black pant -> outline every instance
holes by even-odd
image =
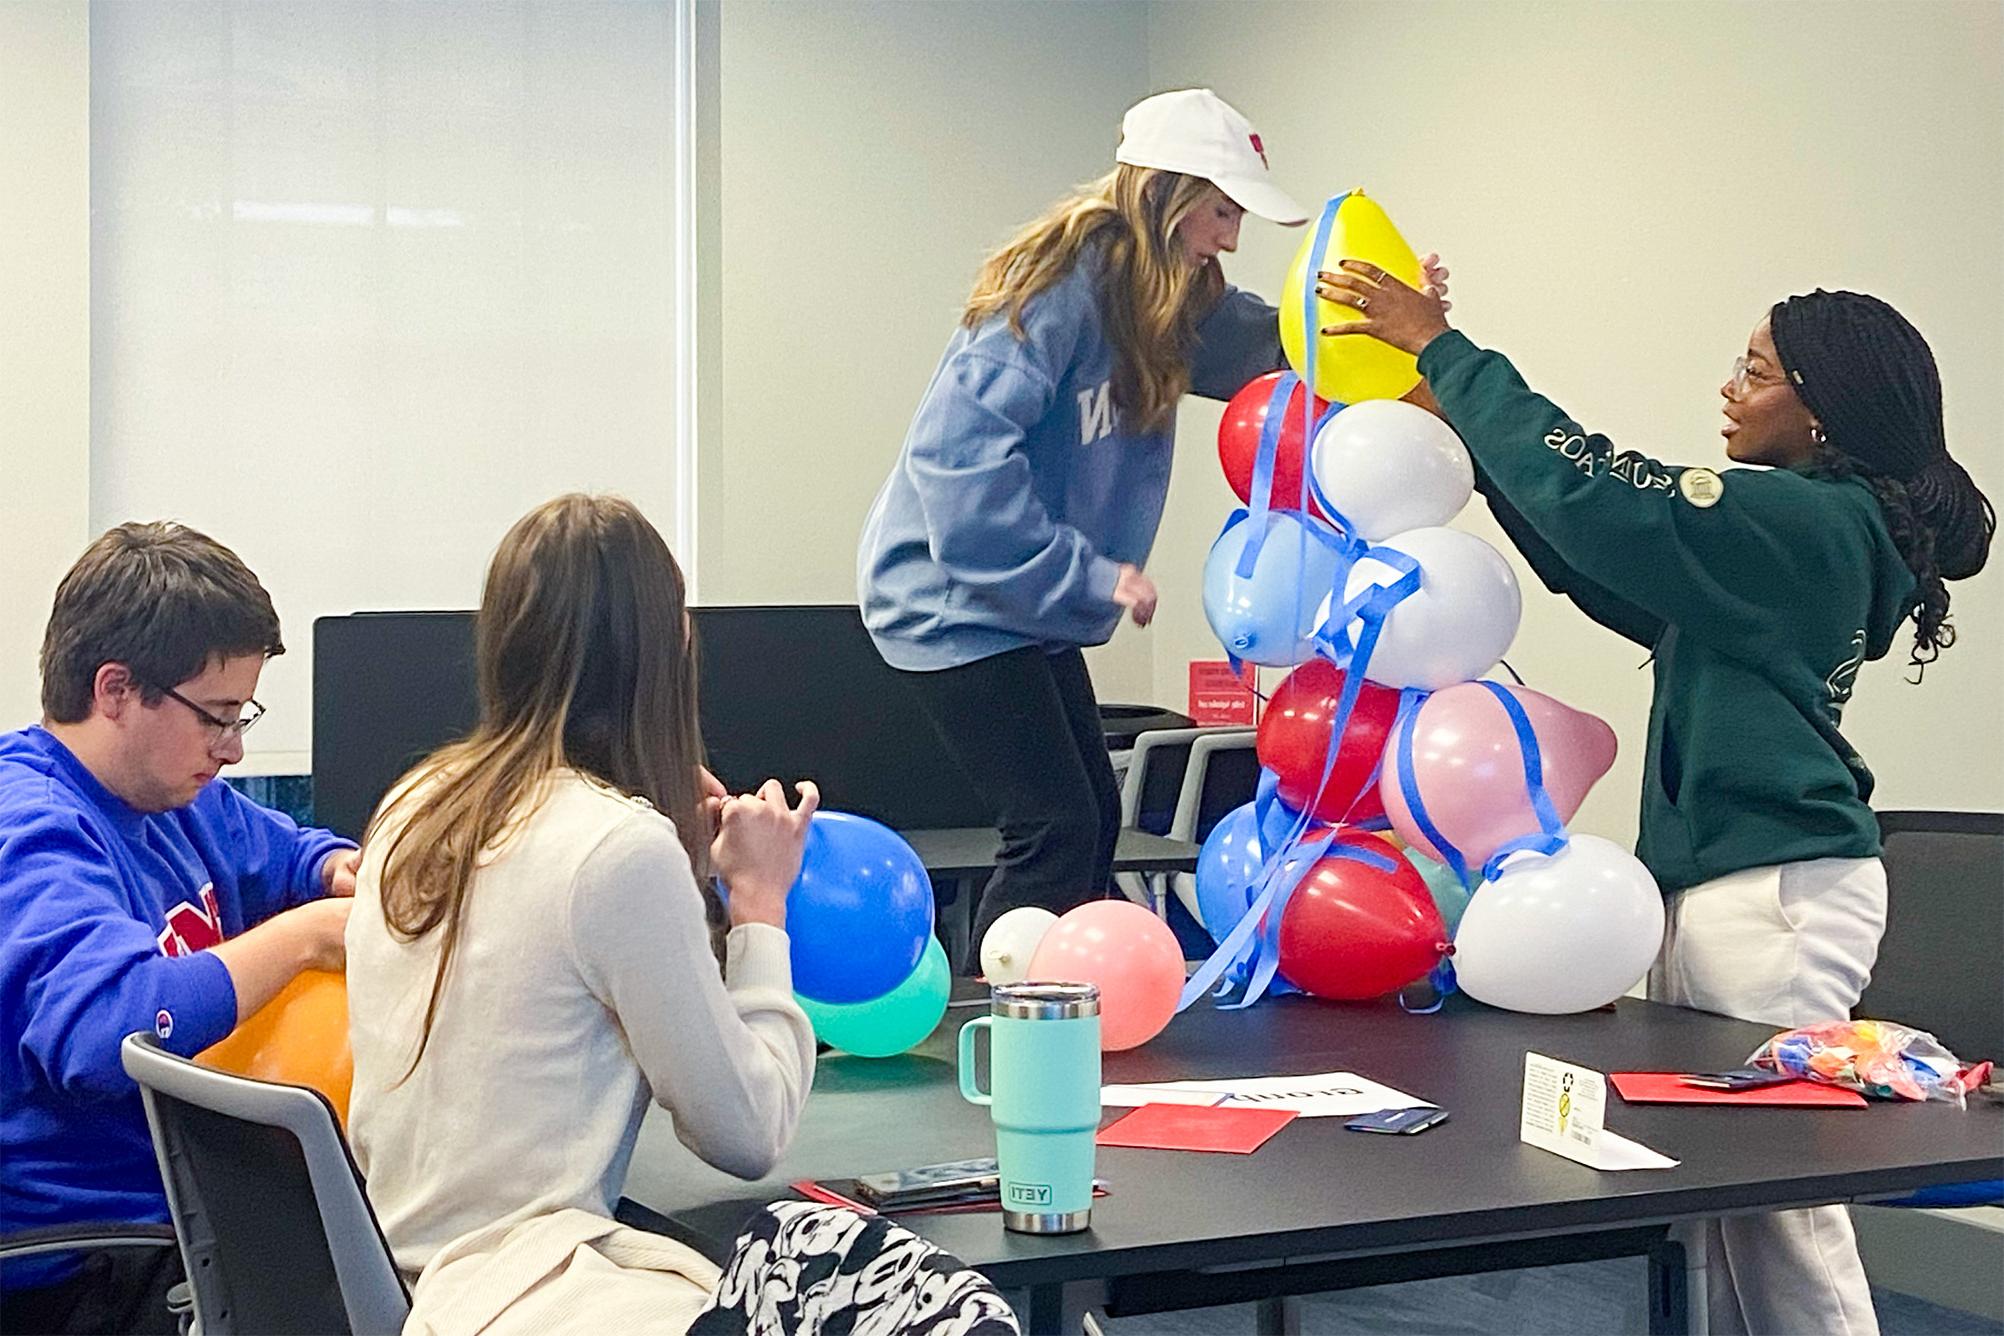
[[[164,1247],[103,1249],[82,1254],[82,1267],[65,1279],[45,1287],[27,1290],[0,1290],[0,1331],[12,1336],[47,1333],[75,1334],[126,1333],[173,1336],[179,1324],[167,1307],[167,1291],[184,1278],[179,1250],[170,1244]]]
[[[1052,654],[1032,645],[951,669],[905,674],[948,751],[993,809],[1003,839],[996,870],[979,904],[971,945],[976,951],[988,927],[1005,911],[1034,904],[1059,914],[1107,893],[1119,823],[1119,793],[1106,748],[1096,700],[1081,652],[1074,648]]]

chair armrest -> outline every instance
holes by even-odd
[[[171,1225],[151,1223],[125,1223],[121,1224],[66,1224],[14,1232],[0,1237],[0,1259],[17,1259],[48,1253],[116,1248],[159,1247],[173,1248],[179,1245]]]

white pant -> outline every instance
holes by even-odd
[[[1885,923],[1887,894],[1883,865],[1876,859],[1823,859],[1741,871],[1685,890],[1669,899],[1663,950],[1648,982],[1652,999],[1785,1028],[1848,1018],[1870,977]],[[1719,1336],[1815,1333],[1876,1336],[1878,1325],[1847,1208],[1832,1206],[1706,1221],[1698,1234],[1704,1247],[1709,1331]]]

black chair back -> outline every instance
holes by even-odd
[[[1895,811],[1880,813],[1889,895],[1888,923],[1872,978],[1854,1014],[1902,1023],[1930,1031],[1963,1061],[2004,1060],[2004,814],[1927,811]]]
[[[1140,777],[1141,787],[1133,827],[1152,834],[1166,835],[1170,830],[1181,793],[1192,747],[1191,740],[1160,743],[1150,748],[1145,757],[1146,766]]]
[[[140,1089],[203,1336],[230,1336],[234,1333],[377,1336],[401,1331],[410,1302],[331,1105],[319,1092],[304,1087],[265,1082],[209,1069],[163,1050],[149,1032],[128,1036],[121,1048],[121,1062]]]
[[[1256,751],[1250,746],[1219,749],[1212,754],[1203,777],[1193,841],[1201,844],[1225,816],[1254,798],[1261,770]]]
[[[226,1297],[213,1311],[235,1331],[264,1333],[329,1333],[350,1331],[346,1309],[298,1138],[281,1129],[247,1123],[165,1095],[154,1096],[159,1125],[176,1164],[183,1198],[196,1197],[206,1237],[188,1264]],[[282,1284],[256,1284],[259,1276],[282,1277]]]

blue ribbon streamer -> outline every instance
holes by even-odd
[[[1464,858],[1457,847],[1445,837],[1432,820],[1423,800],[1414,767],[1413,744],[1418,701],[1404,701],[1400,718],[1395,727],[1392,744],[1396,752],[1395,761],[1400,789],[1415,824],[1428,843],[1441,855],[1441,860],[1456,877],[1465,891],[1471,888],[1471,879]]]
[[[1298,506],[1305,520],[1308,512],[1310,462],[1309,458],[1316,422],[1314,390],[1318,336],[1316,317],[1316,284],[1307,264],[1319,263],[1346,194],[1328,200],[1316,225],[1314,241],[1304,268],[1302,293],[1304,358],[1303,375],[1297,382],[1304,386],[1303,405],[1302,482]],[[1280,426],[1292,388],[1289,374],[1276,386],[1265,418],[1249,501],[1259,525],[1250,532],[1236,568],[1239,578],[1250,578],[1270,529],[1264,520],[1271,503],[1271,482]],[[1326,506],[1323,513],[1347,534],[1352,528]]]
[[[1531,723],[1520,702],[1502,685],[1487,681],[1477,682],[1497,699],[1512,724],[1523,762],[1526,793],[1539,823],[1539,831],[1508,841],[1493,853],[1481,870],[1481,879],[1491,880],[1500,872],[1503,859],[1522,850],[1554,855],[1565,847],[1569,837],[1544,784],[1541,749]],[[1464,854],[1439,831],[1428,814],[1416,777],[1413,754],[1414,713],[1403,710],[1394,731],[1393,746],[1401,791],[1416,826],[1465,889],[1471,889],[1473,881]]]
[[[1248,509],[1233,512],[1225,528],[1249,517],[1254,523],[1235,565],[1238,578],[1251,578],[1271,527],[1271,492],[1281,421],[1295,383],[1303,385],[1300,510],[1302,543],[1311,536],[1336,548],[1341,559],[1330,591],[1332,611],[1316,634],[1316,652],[1346,672],[1335,711],[1320,781],[1276,848],[1266,851],[1248,908],[1214,952],[1189,978],[1178,1005],[1179,1012],[1207,994],[1219,995],[1242,985],[1242,995],[1227,1008],[1249,1007],[1278,981],[1278,934],[1282,913],[1298,884],[1322,857],[1347,857],[1388,872],[1397,866],[1390,854],[1335,841],[1346,820],[1303,840],[1330,778],[1386,618],[1398,604],[1420,590],[1423,577],[1417,562],[1408,554],[1369,544],[1356,535],[1354,525],[1331,503],[1313,476],[1311,446],[1320,429],[1345,405],[1331,402],[1319,415],[1314,408],[1318,331],[1316,281],[1305,267],[1302,294],[1304,361],[1302,377],[1282,376],[1271,394],[1256,456]],[[1398,573],[1389,584],[1374,584],[1338,605],[1354,563],[1367,554]],[[1327,200],[1317,225],[1308,262],[1319,265],[1345,195]],[[1266,771],[1255,796],[1255,822],[1263,834],[1277,794],[1277,777]],[[1402,691],[1399,722],[1407,723],[1425,693]],[[1365,786],[1352,798],[1351,809],[1378,779],[1382,755]],[[1446,979],[1451,992],[1452,968],[1444,960],[1431,977]],[[1311,498],[1333,529],[1316,522],[1309,511]],[[1368,822],[1370,829],[1384,829],[1389,820]],[[1235,673],[1241,665],[1227,649]],[[1457,872],[1466,886],[1465,866]]]
[[[1526,790],[1540,825],[1540,832],[1513,839],[1500,846],[1486,863],[1483,872],[1484,880],[1492,880],[1499,874],[1503,861],[1511,854],[1526,850],[1551,855],[1566,847],[1568,839],[1564,826],[1544,784],[1541,750],[1527,714],[1518,700],[1503,685],[1483,680],[1480,684],[1499,701],[1512,723],[1524,762]]]
[[[1283,427],[1287,402],[1293,386],[1301,383],[1292,372],[1285,372],[1280,377],[1270,394],[1258,444],[1248,498],[1248,513],[1255,524],[1238,559],[1236,574],[1241,580],[1254,575],[1258,556],[1267,535],[1267,519],[1271,504],[1271,493],[1277,465],[1277,445]]]
[[[1397,998],[1400,1006],[1407,1014],[1430,1015],[1439,1011],[1449,996],[1459,989],[1451,957],[1444,957],[1429,973],[1425,980],[1433,994],[1433,1001],[1427,1005],[1416,1007],[1408,1004],[1403,988]]]
[[[1303,877],[1325,856],[1352,858],[1389,871],[1395,864],[1369,848],[1334,843],[1340,826],[1333,826],[1304,842],[1311,814],[1329,780],[1385,619],[1398,603],[1420,590],[1422,577],[1416,560],[1390,548],[1373,548],[1369,555],[1400,573],[1389,585],[1372,585],[1334,610],[1318,637],[1317,653],[1328,653],[1334,643],[1328,625],[1357,618],[1363,624],[1354,648],[1346,655],[1345,684],[1332,715],[1330,739],[1316,793],[1295,818],[1286,838],[1267,854],[1253,884],[1258,888],[1247,910],[1210,958],[1190,976],[1178,1005],[1180,1011],[1225,983],[1245,980],[1240,998],[1224,1005],[1230,1010],[1249,1006],[1263,996],[1277,975],[1279,925],[1289,899]],[[1367,550],[1359,540],[1345,538],[1357,551]],[[1347,563],[1336,579],[1347,580]]]

